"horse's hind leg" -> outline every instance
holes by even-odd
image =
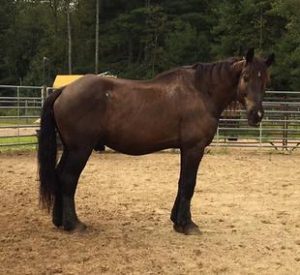
[[[63,214],[62,195],[61,184],[58,184],[56,192],[55,197],[52,215],[52,221],[54,225],[58,227],[62,226],[63,222]],[[62,155],[57,166],[56,170],[56,174],[59,175],[60,175],[64,166],[66,160],[67,152],[68,151],[64,150]]]
[[[77,230],[83,230],[86,226],[82,223],[80,221],[77,216],[75,206],[75,201],[74,197],[79,177],[91,153],[92,149],[86,150],[68,150],[64,152],[64,156],[62,164],[58,171],[58,178],[60,186],[60,194],[55,202],[54,211],[54,215],[58,218],[62,217],[62,224],[64,229],[68,231]],[[59,211],[60,208],[63,211]]]

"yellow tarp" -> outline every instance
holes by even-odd
[[[78,79],[84,75],[57,75],[53,84],[53,88],[58,88],[64,86],[65,86]]]

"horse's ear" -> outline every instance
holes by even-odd
[[[268,66],[266,67],[272,66],[270,65],[274,62],[275,58],[275,54],[273,53],[269,55],[265,62],[265,64]]]
[[[232,67],[233,71],[239,75],[240,75],[240,74],[243,69],[245,62],[244,60],[239,60],[241,61],[238,61],[232,64]]]
[[[253,61],[254,55],[254,48],[250,48],[247,53],[245,58],[246,60],[246,64],[251,63]]]

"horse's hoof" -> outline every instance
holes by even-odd
[[[86,224],[85,224],[81,222],[79,222],[76,226],[74,230],[71,232],[81,232],[79,233],[85,232],[87,228]]]
[[[173,227],[176,232],[181,233],[187,235],[198,235],[202,234],[202,233],[199,228],[194,222],[191,222],[187,224],[183,226],[184,225],[180,225],[174,224],[174,226]]]
[[[58,228],[62,226],[62,219],[57,218],[53,218],[52,221],[52,222],[54,225],[55,226]]]
[[[70,232],[70,233],[79,232],[84,232],[87,228],[87,226],[83,223],[79,221],[75,224],[65,224],[64,226],[64,230]]]

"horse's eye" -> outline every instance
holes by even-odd
[[[244,75],[243,78],[244,81],[247,82],[249,81],[249,75]]]

